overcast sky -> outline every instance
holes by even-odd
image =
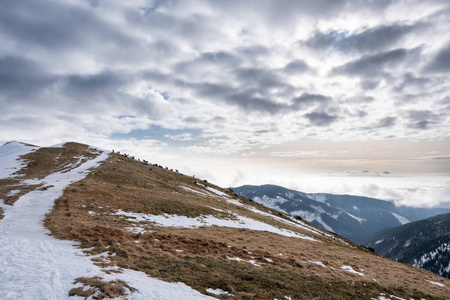
[[[0,8],[0,141],[18,140],[44,146],[67,141],[77,141],[125,152],[193,174],[224,186],[273,183],[310,192],[350,193],[378,197],[412,205],[435,205],[450,201],[450,5],[448,0],[382,0],[204,1],[136,1],[100,0],[34,1],[1,0]]]

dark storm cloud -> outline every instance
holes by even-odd
[[[434,120],[440,118],[439,115],[438,115],[429,110],[410,110],[412,111],[408,111],[408,118],[412,121],[420,121],[429,119]]]
[[[235,66],[240,63],[240,60],[238,59],[233,55],[224,51],[220,51],[218,52],[210,52],[202,53],[200,60],[202,61],[223,65],[231,65]]]
[[[88,43],[95,43],[100,46],[99,41],[107,41],[110,46],[113,42],[117,45],[129,44],[134,40],[123,32],[119,31],[98,19],[88,10],[73,6],[64,5],[64,3],[58,2],[54,2],[50,5],[42,5],[42,3],[30,1],[12,1],[6,0],[2,2],[0,12],[0,32],[22,44],[34,47],[39,47],[53,51],[65,49],[66,50],[72,50],[86,47]]]
[[[403,89],[411,87],[418,89],[424,89],[426,85],[432,82],[431,78],[419,76],[419,77],[416,76],[410,72],[408,72],[403,75],[403,77],[402,81],[398,86],[394,87],[395,91],[399,92],[403,91]]]
[[[293,75],[301,73],[303,73],[309,70],[310,68],[307,63],[306,63],[302,60],[294,60],[286,65],[283,69],[283,71],[289,74]]]
[[[397,121],[398,120],[394,117],[387,117],[382,119],[381,119],[376,127],[380,128],[391,127],[395,125]]]
[[[209,120],[209,122],[213,122],[220,123],[226,122],[228,120],[224,117],[220,116],[217,116]]]
[[[326,113],[322,112],[314,112],[304,115],[309,121],[312,125],[323,127],[321,126],[327,126],[336,121],[337,121],[338,117],[333,115],[330,115]]]
[[[28,96],[34,93],[39,92],[43,89],[52,85],[56,81],[53,77],[42,73],[41,66],[37,64],[33,61],[22,57],[12,56],[7,56],[5,57],[0,57],[0,95],[14,96],[22,99],[21,101],[26,100],[22,98]]]
[[[200,49],[210,41],[218,38],[216,19],[209,15],[199,13],[189,14],[182,16],[170,13],[173,6],[179,9],[188,2],[178,1],[165,1],[160,3],[169,13],[162,11],[161,12],[157,9],[152,11],[152,13],[141,13],[137,10],[128,11],[128,18],[132,25],[138,28],[151,31],[152,35],[154,39],[166,39],[170,37],[174,38],[177,42],[184,41],[190,45]]]
[[[219,84],[206,82],[202,83],[196,83],[184,81],[177,83],[191,89],[198,95],[202,97],[221,101],[222,103],[239,107],[248,112],[256,112],[274,114],[301,110],[314,105],[322,107],[333,101],[331,97],[325,96],[320,94],[304,93],[297,97],[293,98],[290,105],[284,103],[280,103],[273,100],[273,95],[266,91],[273,87],[279,88],[282,95],[286,89],[290,95],[290,88],[282,82],[277,75],[269,70],[259,69],[238,69],[236,74],[238,86],[223,83]]]
[[[358,53],[371,53],[388,48],[403,37],[420,26],[421,25],[390,24],[392,25],[381,25],[367,29],[359,33],[352,34],[347,31],[340,31],[332,30],[325,33],[323,32],[317,32],[304,43],[313,49],[332,50],[347,54]]]
[[[380,83],[379,81],[369,80],[365,80],[361,82],[361,87],[365,90],[372,90],[376,88]]]
[[[429,129],[440,122],[444,116],[445,115],[439,115],[429,110],[412,110],[407,112],[407,117],[411,122],[409,126],[416,129],[420,129],[424,130]]]
[[[281,103],[276,103],[269,99],[271,98],[266,98],[259,96],[261,90],[253,88],[243,88],[239,90],[227,84],[201,83],[189,83],[185,82],[184,86],[191,88],[197,95],[215,101],[219,100],[220,102],[229,105],[236,106],[247,112],[256,112],[272,114],[276,114],[282,111],[289,109],[289,106]]]
[[[447,44],[447,45],[440,50],[430,63],[426,66],[425,70],[429,72],[436,73],[446,73],[450,72],[450,43]]]
[[[431,128],[429,127],[435,123],[427,120],[422,120],[424,121],[420,121],[409,125],[413,128],[425,130]]]
[[[322,95],[318,94],[314,94],[304,93],[303,94],[298,97],[297,97],[292,100],[293,104],[293,106],[299,108],[303,108],[311,105],[312,104],[324,104],[330,102],[331,102],[332,98]]]
[[[256,96],[255,96],[253,92],[249,91],[244,91],[239,93],[235,93],[226,98],[225,101],[229,104],[236,105],[248,112],[256,112],[263,113],[276,114],[283,110],[285,110],[288,108],[286,104],[276,103],[268,99]]]
[[[92,99],[98,99],[104,97],[109,97],[128,81],[126,81],[120,76],[111,72],[106,71],[98,74],[82,76],[80,75],[71,75],[61,81],[66,94],[80,101],[87,98],[87,101],[92,101]]]
[[[326,15],[333,12],[337,13],[341,9],[344,7],[347,1],[345,0],[318,0],[314,1],[302,0],[295,0],[279,1],[273,0],[275,1],[270,1],[270,12],[277,16],[281,18],[285,16],[291,16],[294,14],[302,13],[303,14],[309,14]]]
[[[396,49],[389,51],[380,53],[372,55],[365,55],[358,59],[333,69],[332,74],[344,75],[353,76],[351,75],[368,76],[372,76],[380,74],[384,71],[384,67],[389,66],[395,65],[401,62],[407,58],[409,51],[405,49]]]
[[[276,73],[276,72],[269,69],[257,68],[239,68],[234,71],[235,75],[238,82],[246,86],[254,86],[258,87],[263,90],[268,89],[274,87],[281,87],[286,85],[282,80]]]
[[[198,123],[202,122],[202,120],[196,117],[187,117],[189,118],[184,118],[184,122],[185,121],[189,123]]]
[[[282,1],[274,0],[263,1],[257,0],[244,1],[238,0],[219,1],[209,0],[210,5],[218,9],[221,13],[225,13],[235,15],[240,13],[244,13],[238,17],[246,16],[249,11],[256,11],[260,17],[264,17],[264,22],[269,22],[271,26],[284,26],[295,20],[300,16],[312,16],[315,18],[325,17],[339,14],[345,8],[347,4],[352,4],[352,1],[344,0],[317,0],[313,1],[307,0],[286,0]]]
[[[237,68],[241,64],[241,60],[237,57],[230,53],[223,51],[217,52],[208,52],[200,54],[199,57],[189,61],[185,61],[177,64],[174,68],[175,71],[180,72],[187,72],[191,71],[194,72],[203,66],[214,66],[223,70],[223,68]]]
[[[99,0],[90,0],[90,5],[93,7],[98,7],[99,5]]]
[[[263,45],[255,45],[253,46],[241,47],[237,47],[235,50],[236,53],[248,58],[251,58],[265,56],[269,54],[270,54],[270,49]]]
[[[183,85],[187,86],[192,89],[199,95],[207,98],[220,99],[228,96],[233,93],[234,90],[233,87],[225,83],[221,83],[221,84],[205,82],[203,83],[190,83],[184,82]]]

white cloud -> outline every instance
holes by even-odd
[[[289,151],[287,152],[275,152],[271,153],[271,156],[280,157],[291,157],[306,158],[310,158],[325,157],[329,155],[326,153],[322,153],[318,151]]]
[[[182,133],[184,134],[174,135],[164,135],[164,137],[174,140],[181,141],[189,141],[193,140],[192,135],[189,133]]]
[[[444,1],[373,1],[367,2],[339,0],[299,1],[143,1],[97,1],[92,5],[87,1],[48,1],[41,3],[6,0],[0,12],[0,110],[0,140],[21,140],[44,145],[68,140],[87,141],[144,153],[143,148],[160,157],[196,154],[234,156],[252,152],[257,154],[244,157],[313,158],[327,158],[325,149],[280,150],[262,153],[261,149],[303,140],[314,141],[347,141],[349,146],[360,140],[397,141],[404,139],[417,141],[442,140],[450,135],[450,126],[447,77],[450,70],[440,62],[446,58],[449,41],[445,39],[450,21],[450,5]],[[159,126],[162,131],[138,137],[135,132],[148,130],[152,126]],[[165,133],[169,130],[198,130],[198,135]],[[110,140],[116,134],[123,135],[123,141]]]

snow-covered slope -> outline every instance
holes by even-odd
[[[364,197],[347,195],[319,194],[309,194],[284,188],[279,186],[271,185],[253,186],[247,185],[232,189],[237,193],[243,196],[251,199],[270,208],[281,210],[290,214],[299,216],[308,221],[326,230],[334,232],[359,244],[363,243],[368,237],[381,230],[405,224],[411,221],[422,219],[441,213],[450,212],[450,209],[411,208],[409,207],[396,207],[393,203],[377,199]]]
[[[1,146],[0,157],[0,179],[6,178],[10,176],[15,172],[21,169],[23,165],[23,161],[18,157],[20,156],[36,150],[38,147],[33,146],[18,142],[12,141],[13,142],[8,142]]]
[[[122,280],[126,282],[133,282],[133,286],[137,291],[133,293],[133,299],[178,299],[185,298],[206,299],[210,298],[180,283],[170,283],[148,277],[145,273],[128,270],[124,270],[120,273],[106,273],[78,248],[74,242],[59,240],[49,236],[50,231],[43,226],[45,215],[51,210],[55,200],[62,196],[64,189],[70,184],[82,179],[108,157],[107,153],[102,152],[78,166],[67,166],[63,172],[55,172],[41,180],[27,180],[47,188],[33,191],[19,198],[13,206],[0,204],[4,212],[4,217],[0,222],[0,299],[63,299],[68,298],[69,290],[75,287],[74,282],[76,278],[97,276],[107,281]],[[40,148],[30,147],[21,143],[13,142],[0,146],[0,162],[3,178],[7,177],[25,165],[20,156]]]

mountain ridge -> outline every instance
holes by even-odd
[[[424,268],[446,278],[450,278],[450,214],[442,214],[427,219],[409,223],[402,226],[386,229],[375,234],[366,241],[367,245],[375,249],[377,253],[400,262],[410,264],[416,267]]]
[[[369,197],[349,195],[339,195],[323,193],[306,193],[290,189],[275,185],[245,185],[240,187],[233,187],[232,189],[239,194],[271,208],[278,209],[290,214],[299,216],[319,227],[328,231],[332,231],[357,243],[362,244],[368,237],[385,228],[398,226],[413,221],[426,218],[441,213],[449,213],[450,209],[442,208],[418,208],[402,206],[397,206],[392,202]]]
[[[237,297],[243,299],[327,299],[334,298],[383,299],[387,295],[409,299],[445,299],[449,291],[450,281],[429,272],[383,258],[354,243],[279,211],[270,209],[209,182],[122,154],[105,152],[90,146],[77,143],[66,143],[58,147],[41,147],[17,156],[11,165],[16,174],[0,177],[0,207],[4,210],[0,225],[0,255],[8,255],[8,259],[0,259],[0,298],[53,299],[90,298],[168,299],[182,298],[203,299]],[[5,157],[0,146],[0,167]],[[34,245],[24,247],[14,245]]]

